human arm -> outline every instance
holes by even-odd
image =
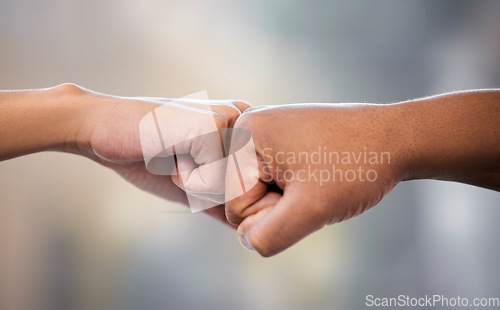
[[[81,131],[82,125],[85,121],[88,113],[98,104],[92,100],[77,102],[75,99],[81,91],[76,85],[66,84],[54,88],[17,91],[0,91],[0,160],[3,160],[32,153],[49,150],[71,151],[76,152],[79,145],[83,145],[88,134]]]
[[[284,250],[309,234],[325,226],[357,216],[375,205],[401,181],[420,179],[435,179],[467,183],[500,191],[500,90],[480,90],[450,94],[386,105],[368,104],[303,104],[272,107],[255,107],[244,113],[234,126],[250,131],[260,160],[259,171],[260,175],[257,185],[241,196],[226,203],[226,215],[231,222],[238,225],[238,237],[244,246],[255,250],[264,256],[272,256]],[[226,193],[231,194],[233,181],[227,183]],[[228,176],[235,174],[228,170]]]
[[[179,184],[179,176],[163,175],[152,174],[146,169],[142,147],[139,126],[144,117],[153,111],[162,111],[163,123],[161,130],[166,144],[190,138],[206,129],[218,129],[230,127],[238,117],[249,105],[240,101],[175,100],[155,98],[118,97],[93,92],[72,84],[65,84],[51,88],[37,90],[15,91],[0,91],[0,161],[27,154],[49,150],[69,152],[85,156],[101,164],[114,170],[133,184],[163,198],[188,204],[186,193],[174,184],[175,179]],[[187,166],[185,173],[196,171],[207,173],[211,172],[197,168],[203,166],[206,153],[200,152],[207,146],[201,141],[196,141],[184,150],[177,150],[178,162]],[[225,222],[223,207],[217,207],[206,211]],[[198,178],[190,178],[192,184],[204,177],[201,172]],[[190,154],[194,146],[199,154]]]

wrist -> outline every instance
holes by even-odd
[[[399,174],[400,181],[405,181],[423,179],[440,179],[441,170],[443,169],[442,160],[438,160],[441,156],[445,156],[444,152],[444,148],[439,151],[437,149],[442,138],[436,138],[440,134],[438,131],[439,124],[438,113],[435,111],[431,111],[429,106],[423,101],[417,100],[397,103],[392,105],[394,112],[392,121],[393,125],[392,129],[398,137],[398,141],[399,145],[398,150]]]
[[[47,150],[55,150],[83,155],[87,155],[89,147],[92,131],[92,127],[89,123],[94,111],[97,107],[97,100],[92,100],[91,96],[92,94],[78,86],[73,84],[62,84],[44,91],[40,93],[40,96],[46,96],[48,103],[48,108],[51,109],[52,129],[51,141]]]
[[[393,152],[394,164],[394,171],[397,182],[411,180],[419,178],[420,174],[419,159],[421,147],[418,143],[412,114],[413,112],[410,106],[404,103],[395,103],[397,104],[386,105],[387,113],[386,122],[389,127],[387,131],[390,138]]]
[[[39,90],[8,91],[0,92],[0,141],[2,141],[2,148],[0,152],[0,160],[48,150],[54,150],[74,152],[78,152],[77,144],[84,140],[85,135],[81,129],[87,114],[88,106],[82,98],[85,91],[74,85],[66,84],[47,89]]]
[[[403,149],[405,154],[404,159],[404,180],[421,179],[434,179],[461,182],[489,188],[498,188],[497,181],[500,169],[499,159],[500,147],[498,143],[498,119],[500,115],[498,104],[500,97],[500,92],[493,90],[482,90],[456,93],[409,101],[394,105],[400,112],[399,123],[402,129],[404,138]]]

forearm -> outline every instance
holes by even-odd
[[[436,179],[461,182],[492,189],[500,190],[500,90],[482,90],[444,95],[407,102],[397,105],[401,115],[401,125],[407,135],[406,144],[408,157],[404,179]]]
[[[31,153],[49,150],[57,150],[72,151],[78,139],[80,126],[86,116],[86,105],[77,99],[78,87],[71,85],[64,85],[53,88],[40,90],[12,91],[0,91],[0,160],[3,160]]]

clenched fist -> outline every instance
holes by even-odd
[[[250,108],[238,118],[234,127],[248,130],[252,135],[259,164],[257,185],[247,191],[242,195],[226,203],[226,217],[232,223],[238,225],[238,237],[243,246],[264,256],[271,256],[284,250],[309,234],[327,225],[337,223],[359,215],[374,206],[402,180],[429,178],[462,182],[500,190],[500,122],[500,92],[492,90],[451,94],[395,104],[380,105],[370,104],[300,104],[283,106]],[[235,174],[228,166],[226,178],[226,195],[239,188]],[[238,136],[233,134],[232,143],[238,144]],[[245,168],[245,161],[240,161],[239,166]]]

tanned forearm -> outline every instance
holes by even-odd
[[[437,96],[402,103],[397,107],[402,115],[400,125],[407,136],[405,141],[408,157],[404,179],[436,179],[461,182],[500,191],[500,90],[477,90]]]

